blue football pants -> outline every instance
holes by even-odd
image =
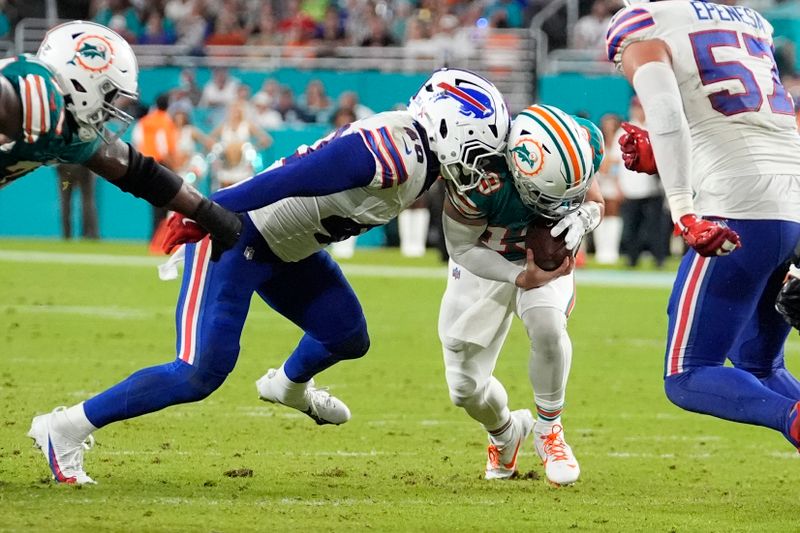
[[[800,382],[786,370],[784,362],[784,344],[791,328],[773,306],[794,248],[800,238],[800,224],[773,220],[729,220],[729,226],[740,234],[743,247],[724,257],[703,258],[691,250],[684,256],[675,281],[668,308],[669,324],[665,362],[665,390],[669,399],[682,408],[730,420],[770,427],[787,436],[795,404],[800,400]],[[734,368],[723,366],[727,358],[732,362]]]
[[[365,354],[370,346],[365,317],[356,296],[338,266],[324,250],[295,263],[282,262],[271,253],[253,225],[247,217],[240,242],[215,262],[210,261],[211,244],[208,239],[186,246],[186,261],[180,294],[176,308],[176,359],[172,362],[138,371],[122,382],[86,401],[84,407],[88,419],[96,427],[159,410],[171,405],[201,400],[218,388],[234,368],[240,349],[240,338],[254,291],[271,307],[297,325],[305,333],[284,366],[288,377],[295,382],[303,382],[340,360],[356,358]],[[254,249],[270,259],[266,261],[252,260]]]

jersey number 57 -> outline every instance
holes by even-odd
[[[721,89],[709,95],[712,107],[719,112],[727,116],[748,112],[756,112],[761,110],[765,95],[772,112],[779,114],[794,115],[794,106],[792,100],[780,81],[777,67],[771,46],[767,40],[751,35],[728,30],[710,30],[689,34],[702,85],[708,85],[725,81],[738,80],[743,86],[745,92],[733,93],[727,89]],[[730,55],[738,60],[719,61],[715,56],[714,49],[730,48],[737,49]]]

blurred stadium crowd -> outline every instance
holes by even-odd
[[[489,0],[483,1],[445,0],[272,0],[63,0],[56,3],[57,17],[93,20],[111,27],[133,44],[179,44],[198,49],[204,45],[302,45],[314,43],[328,45],[372,46],[413,45],[416,41],[451,39],[454,29],[478,27],[524,28],[539,6],[548,0]],[[0,25],[0,36],[8,35],[15,22],[25,17],[46,17],[49,6],[47,0],[1,0],[4,21]]]

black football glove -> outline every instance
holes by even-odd
[[[796,277],[800,275],[800,271],[793,266],[777,297],[775,306],[777,310],[792,327],[800,330],[800,278]]]
[[[241,234],[242,228],[242,216],[223,208],[218,204],[204,197],[191,218],[211,234],[212,244],[211,261],[216,261],[220,258],[221,254],[236,245]]]

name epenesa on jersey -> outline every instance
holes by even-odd
[[[694,1],[690,3],[698,19],[703,21],[714,20],[733,22],[735,21],[740,22],[760,31],[766,31],[763,18],[757,13],[749,8],[741,6],[729,6],[699,1]]]

